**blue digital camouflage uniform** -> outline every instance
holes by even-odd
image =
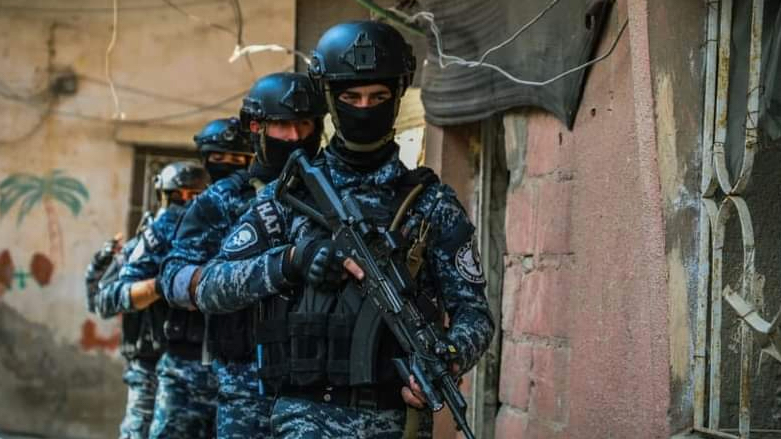
[[[122,250],[122,264],[118,279],[105,285],[101,285],[101,289],[96,299],[96,311],[105,318],[122,313],[136,313],[131,303],[129,291],[132,283],[154,277],[157,272],[160,256],[162,242],[159,237],[170,236],[184,210],[178,206],[172,206],[160,213],[151,226],[143,231],[140,235],[127,242]],[[130,355],[122,378],[128,387],[128,399],[125,416],[120,426],[120,439],[148,439],[155,408],[155,398],[158,384],[156,372],[158,354],[151,358],[139,358],[135,355]],[[146,250],[152,243],[157,251]]]
[[[189,285],[196,268],[204,264],[218,253],[221,242],[255,196],[255,189],[249,182],[250,172],[240,171],[217,181],[195,199],[188,209],[177,232],[172,249],[163,262],[161,282],[165,296],[169,303],[184,308],[190,306]],[[268,417],[258,414],[270,412],[272,399],[260,396],[256,361],[221,358],[218,354],[212,361],[212,370],[218,382],[217,405],[217,437],[221,439],[236,438],[260,438],[268,435]],[[231,316],[207,317],[213,326],[217,321]]]
[[[106,279],[111,274],[107,271],[119,270],[127,260],[139,241],[138,235],[126,242],[119,253],[115,255],[111,266],[109,266],[98,284],[98,290],[94,297],[94,310],[96,314],[105,319],[113,317],[125,310],[132,312],[132,306],[125,305],[122,296],[123,290],[126,295],[129,290],[123,288],[125,286],[118,280],[118,272],[115,279]],[[127,300],[129,303],[129,296]]]
[[[128,387],[127,405],[125,415],[120,426],[120,439],[147,439],[154,412],[157,383],[157,378],[155,368],[156,362],[139,359],[132,359],[127,362],[123,376],[123,380]]]
[[[417,236],[425,214],[430,227],[426,239],[425,264],[418,278],[418,289],[437,292],[450,319],[449,338],[458,350],[461,369],[464,373],[472,368],[488,346],[495,327],[484,293],[484,279],[477,252],[473,245],[474,229],[450,186],[437,183],[427,187],[413,205],[402,229],[410,236]],[[273,184],[266,188],[254,208],[245,214],[225,241],[219,255],[204,268],[196,296],[198,307],[212,312],[239,309],[272,295],[288,291],[290,286],[282,274],[281,266],[287,243],[296,243],[306,239],[323,237],[327,234],[309,219],[270,199],[274,189]],[[272,411],[272,429],[275,437],[343,437],[348,430],[347,437],[398,437],[404,426],[404,410],[354,409],[284,397],[279,397]],[[364,207],[382,210],[395,196],[395,186],[407,170],[395,154],[387,163],[370,173],[356,172],[326,150],[324,168],[340,195],[350,194]],[[283,243],[265,236],[265,230],[278,227],[283,232]],[[274,203],[275,211],[271,216],[266,203]],[[425,414],[423,423],[430,427],[430,414]],[[271,243],[276,246],[266,251]]]
[[[214,404],[213,399],[216,385],[197,372],[210,370],[202,366],[199,361],[187,360],[176,358],[165,352],[156,365],[157,386],[154,402],[154,411],[148,437],[171,438],[210,438],[214,436],[213,431]],[[184,207],[175,204],[170,206],[156,218],[152,225],[144,230],[138,243],[130,254],[126,263],[121,269],[118,284],[113,287],[114,294],[108,298],[108,302],[124,312],[132,312],[129,294],[130,285],[134,282],[157,277],[162,260],[171,248],[171,244],[178,222],[185,211]],[[199,392],[212,391],[211,405],[201,403],[200,399],[181,398],[180,394],[197,387]],[[198,411],[198,419],[189,423],[184,421],[191,420],[193,411]]]
[[[160,212],[150,227],[143,230],[141,234],[126,243],[122,250],[122,255],[117,262],[122,264],[117,279],[105,284],[101,283],[99,291],[95,299],[97,313],[106,319],[121,313],[129,315],[123,320],[123,337],[122,350],[128,361],[122,378],[128,387],[128,398],[125,416],[120,427],[120,438],[148,438],[155,407],[155,397],[157,390],[156,366],[159,353],[147,352],[143,355],[132,345],[136,344],[132,340],[128,349],[125,331],[128,322],[137,311],[133,308],[130,297],[130,287],[135,282],[155,277],[162,256],[166,250],[166,237],[171,235],[184,209],[175,205]],[[149,309],[141,313],[150,313]],[[151,336],[147,333],[141,336]],[[152,327],[145,330],[151,331]]]
[[[215,437],[215,422],[216,410],[215,397],[217,385],[216,378],[208,366],[204,366],[197,360],[187,359],[165,352],[159,361],[157,367],[158,387],[155,403],[155,411],[149,437],[164,439],[207,439]]]
[[[128,391],[125,415],[120,426],[120,439],[147,439],[153,415],[155,395],[157,384],[155,369],[156,362],[145,359],[135,358],[128,356],[122,381],[128,386]],[[118,299],[122,286],[121,282],[107,282],[105,277],[100,283],[96,295],[94,296],[95,312],[105,319],[116,315],[122,311],[120,305],[123,301]],[[138,242],[138,238],[134,237],[124,245],[121,252],[115,256],[113,263],[118,270],[129,257]]]

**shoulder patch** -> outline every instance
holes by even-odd
[[[261,203],[256,206],[255,209],[258,215],[263,222],[263,226],[267,236],[272,239],[280,237],[282,232],[280,217],[278,211],[273,202],[269,200]]]
[[[160,241],[154,233],[153,227],[148,227],[142,232],[143,240],[147,246],[148,245],[150,250],[154,250],[160,243]]]
[[[251,247],[258,242],[258,235],[256,230],[250,223],[243,223],[240,227],[233,231],[226,239],[222,249],[227,253],[232,254],[238,253]]]
[[[481,284],[485,282],[484,274],[481,264],[478,246],[475,235],[471,240],[467,242],[458,249],[455,256],[455,263],[456,269],[461,277],[472,283]]]
[[[133,263],[142,257],[145,253],[145,239],[140,239],[142,240],[138,240],[127,260],[129,263]]]

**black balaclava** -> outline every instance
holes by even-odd
[[[226,163],[217,163],[209,162],[207,157],[204,165],[212,181],[215,182],[222,179],[227,177],[233,173],[242,169],[246,169],[246,166],[235,165]]]
[[[315,119],[315,128],[312,134],[305,138],[295,141],[288,141],[272,137],[264,132],[256,133],[251,136],[251,141],[260,165],[267,172],[275,173],[273,179],[275,179],[284,167],[290,154],[297,149],[301,148],[305,150],[309,158],[314,157],[319,149],[323,127],[322,119]]]
[[[377,142],[392,134],[398,107],[399,92],[398,87],[398,79],[375,80],[337,81],[331,82],[331,91],[335,110],[338,121],[338,141],[331,142],[331,151],[341,159],[355,168],[362,170],[371,170],[375,169],[387,161],[398,149],[397,145],[391,139],[373,150],[357,151],[347,146],[344,141],[365,145]],[[341,93],[349,88],[371,84],[380,84],[385,85],[391,90],[391,98],[377,106],[366,108],[358,108],[337,99]]]

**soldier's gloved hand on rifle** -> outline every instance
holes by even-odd
[[[142,281],[138,281],[131,284],[130,291],[130,299],[134,309],[139,310],[145,309],[161,298],[159,291],[158,283],[155,278],[151,278]]]
[[[295,283],[305,282],[313,286],[319,285],[324,283],[335,284],[344,279],[348,273],[360,281],[363,277],[364,273],[356,263],[350,258],[341,260],[337,257],[334,242],[330,239],[322,239],[301,242],[290,250],[288,256],[284,259],[283,272],[286,278]]]
[[[402,397],[406,404],[419,409],[423,409],[427,406],[427,402],[421,388],[415,380],[413,375],[409,375],[408,386],[404,386],[401,391]],[[461,368],[455,357],[449,362],[450,366],[450,372],[452,376],[456,377],[460,376]],[[460,377],[457,382],[460,386],[462,380]]]
[[[96,297],[98,293],[99,286],[99,282],[114,259],[114,254],[120,250],[121,244],[122,234],[120,233],[113,238],[105,242],[100,250],[94,254],[92,259],[87,269],[85,280],[87,288],[87,307],[90,312],[95,312],[96,306]]]
[[[118,252],[121,247],[120,244],[122,238],[122,234],[120,233],[113,238],[105,242],[99,251],[95,253],[89,266],[87,276],[88,276],[92,273],[99,280],[103,273],[110,264],[112,262],[114,254]]]

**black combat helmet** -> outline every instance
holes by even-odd
[[[226,152],[250,154],[252,153],[251,147],[244,137],[240,134],[240,122],[238,118],[232,117],[233,118],[216,119],[210,122],[197,134],[193,138],[200,153],[204,159],[211,152]]]
[[[321,88],[331,81],[379,80],[395,78],[399,78],[404,90],[412,83],[416,65],[416,61],[411,47],[397,30],[388,24],[372,21],[352,21],[334,25],[323,34],[312,54],[312,59],[309,69],[310,75]]]
[[[338,136],[342,139],[347,149],[356,152],[375,152],[390,142],[394,135],[393,126],[399,107],[401,98],[413,79],[416,63],[411,47],[397,30],[388,24],[371,21],[353,21],[335,25],[324,33],[312,54],[312,60],[308,72],[324,96]],[[373,109],[358,109],[338,101],[338,95],[347,88],[375,83],[387,85],[393,95],[392,101]]]
[[[236,117],[231,118],[218,119],[211,121],[193,138],[204,162],[204,165],[210,176],[212,181],[218,181],[241,169],[245,169],[251,163],[251,157],[246,158],[244,165],[239,165],[234,163],[210,160],[210,155],[214,153],[227,153],[251,155],[252,151],[248,141],[242,134],[240,128],[240,122]]]
[[[263,164],[280,171],[284,165],[290,152],[298,148],[304,148],[311,157],[315,155],[319,147],[323,128],[322,119],[326,112],[325,105],[306,74],[284,72],[271,74],[258,79],[244,99],[240,112],[242,130],[249,133],[251,120],[261,123],[260,133],[250,133],[251,143],[257,157]],[[266,134],[266,122],[311,119],[315,122],[315,130],[309,137],[295,141],[287,141],[272,138]]]
[[[165,166],[157,176],[155,176],[154,185],[156,192],[165,205],[168,202],[183,203],[204,190],[208,184],[209,178],[207,173],[203,166],[197,163],[185,161],[171,163]]]

